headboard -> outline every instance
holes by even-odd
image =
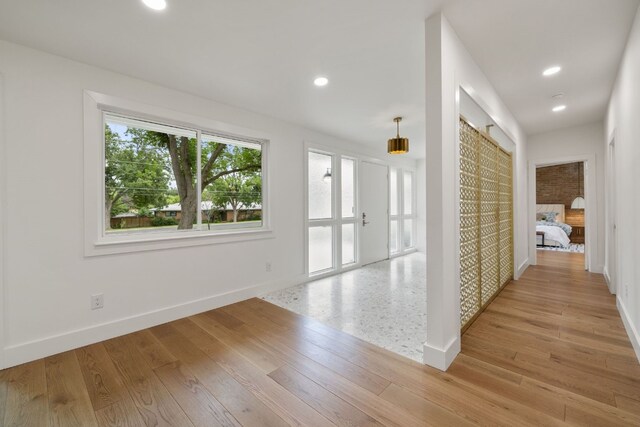
[[[558,213],[557,217],[557,221],[565,223],[565,208],[564,204],[536,204],[536,213],[549,212],[556,212]]]

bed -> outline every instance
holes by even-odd
[[[552,246],[565,248],[569,247],[572,228],[565,223],[565,208],[563,204],[538,204],[536,207],[536,242],[538,246]],[[555,221],[548,221],[547,218],[539,218],[548,213],[556,213]]]

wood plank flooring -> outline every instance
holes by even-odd
[[[445,374],[258,299],[253,299],[33,362],[0,372],[0,424],[7,426],[353,426],[580,425],[640,425],[640,369],[616,309],[614,296],[609,295],[601,275],[584,272],[581,255],[539,251],[539,265],[530,267],[519,281],[510,283],[462,337],[462,352]]]

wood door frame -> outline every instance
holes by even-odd
[[[584,162],[584,195],[586,203],[585,208],[585,270],[592,271],[595,266],[595,261],[593,257],[593,247],[598,245],[597,220],[597,191],[596,160],[594,154],[585,154],[580,155],[529,161],[529,225],[528,229],[529,241],[529,260],[531,265],[537,265],[537,254],[536,239],[530,236],[535,236],[536,222],[535,218],[536,194],[537,185],[536,178],[536,167],[552,166],[571,163]]]

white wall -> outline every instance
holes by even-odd
[[[515,259],[519,272],[526,268],[528,241],[526,229],[527,182],[526,137],[515,119],[501,100],[492,85],[474,61],[442,14],[435,14],[426,20],[426,121],[427,129],[426,168],[426,207],[427,299],[427,341],[424,346],[425,363],[440,369],[446,369],[460,350],[460,327],[458,219],[459,197],[456,193],[458,176],[458,124],[460,89],[461,86],[473,99],[498,125],[515,144],[515,234]]]
[[[416,192],[417,214],[417,225],[416,248],[419,252],[426,253],[426,159],[420,159],[417,161],[416,174]]]
[[[639,7],[629,38],[610,101],[605,122],[604,152],[609,156],[609,141],[615,140],[615,171],[607,166],[605,175],[608,183],[615,173],[617,202],[615,208],[617,215],[617,250],[618,268],[614,276],[616,281],[618,306],[637,355],[640,360],[640,269],[639,265],[640,257],[640,190],[638,186],[640,182],[640,39],[640,9]],[[612,219],[607,217],[605,231],[606,239],[612,232]],[[605,269],[611,271],[615,266],[608,258]],[[609,165],[608,157],[605,164]]]
[[[257,114],[9,43],[0,40],[0,75],[4,75],[4,127],[0,126],[0,137],[5,136],[6,161],[1,172],[6,178],[6,197],[2,199],[4,301],[2,317],[6,366],[23,362],[104,339],[260,294],[270,288],[288,286],[301,280],[304,271],[303,248],[303,141],[338,147],[363,154],[385,156],[385,140],[375,151]],[[83,90],[89,90],[264,132],[271,137],[269,158],[270,198],[274,239],[84,258],[83,249]],[[90,294],[104,293],[104,309],[93,311],[89,309]],[[397,165],[415,167],[415,161],[397,159]],[[265,261],[272,262],[272,272],[265,273]]]
[[[535,193],[534,189],[535,181],[535,171],[531,169],[532,164],[556,160],[569,162],[573,159],[585,159],[592,156],[595,160],[595,165],[588,165],[586,188],[595,184],[595,192],[592,187],[586,190],[595,195],[595,200],[585,199],[590,213],[586,226],[589,240],[586,250],[590,251],[591,261],[590,271],[602,273],[604,264],[604,207],[605,203],[604,182],[604,151],[602,143],[604,136],[604,129],[602,121],[590,124],[567,128],[537,135],[529,136],[527,146],[530,165],[531,180],[530,192],[529,233],[533,235],[535,228]],[[535,257],[535,241],[531,238],[530,258]]]
[[[460,100],[459,109],[462,116],[477,129],[484,131],[486,131],[486,125],[494,125],[490,128],[489,135],[503,148],[509,152],[515,152],[515,144],[477,103],[462,89],[460,92]]]

